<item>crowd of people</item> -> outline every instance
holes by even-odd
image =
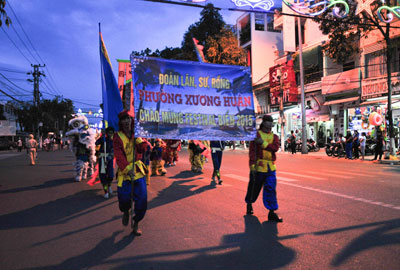
[[[147,187],[150,183],[150,177],[162,176],[166,174],[168,167],[175,166],[179,159],[179,152],[182,147],[181,140],[171,140],[134,138],[133,123],[134,119],[128,110],[124,110],[119,115],[119,131],[115,132],[112,128],[107,128],[104,133],[96,141],[96,164],[90,164],[90,150],[75,139],[73,147],[77,160],[81,160],[93,166],[98,168],[98,176],[103,187],[104,196],[107,200],[112,194],[111,184],[116,171],[117,190],[119,209],[122,213],[122,226],[127,226],[130,220],[134,235],[142,235],[138,225],[144,217],[147,209]],[[263,201],[265,206],[269,211],[268,220],[280,222],[283,220],[275,212],[278,208],[276,193],[276,168],[275,163],[276,157],[275,153],[280,147],[279,138],[271,132],[272,122],[272,117],[265,116],[255,141],[250,143],[249,159],[251,172],[249,184],[245,200],[247,207],[246,214],[253,215],[252,205],[256,200],[263,187]],[[211,178],[211,184],[219,185],[223,182],[220,171],[224,149],[227,144],[223,141],[189,140],[188,145],[189,159],[192,173],[202,173],[204,164],[211,156],[213,167]],[[84,178],[79,174],[79,181]]]
[[[88,179],[93,176],[99,178],[104,192],[104,198],[108,199],[113,193],[111,186],[112,181],[116,178],[119,210],[122,214],[122,226],[127,226],[130,220],[134,235],[141,235],[139,224],[146,214],[147,206],[147,187],[150,183],[150,177],[166,175],[168,167],[175,166],[179,159],[179,153],[182,147],[181,140],[171,140],[136,138],[134,136],[133,123],[134,119],[128,110],[124,110],[118,115],[119,121],[119,132],[109,127],[94,141],[95,149],[79,139],[79,135],[70,132],[69,136],[78,136],[71,141],[71,147],[76,157],[76,175],[75,180],[79,182],[84,179]],[[276,153],[280,147],[279,137],[271,131],[273,122],[272,117],[265,115],[258,131],[256,140],[252,141],[249,146],[249,156],[250,178],[246,195],[244,200],[247,205],[246,214],[253,215],[252,205],[256,200],[262,188],[264,205],[269,211],[268,217],[270,221],[282,222],[282,220],[275,212],[278,208],[276,193]],[[221,185],[223,181],[220,174],[223,152],[226,145],[225,141],[189,140],[188,147],[191,171],[196,174],[202,173],[204,164],[211,156],[213,167],[210,184]],[[32,165],[35,165],[38,143],[31,134],[26,144]],[[89,131],[84,129],[85,138],[89,140]],[[71,121],[81,121],[85,127],[85,119],[75,119]]]
[[[361,132],[361,134],[356,130],[352,131],[348,129],[345,136],[342,134],[338,134],[335,139],[329,138],[331,144],[343,150],[345,154],[345,159],[359,159],[364,160],[366,153],[368,147],[368,151],[374,151],[374,156],[373,160],[381,160],[386,147],[386,142],[384,134],[382,130],[376,127],[373,134],[369,133]],[[374,147],[369,147],[370,146],[366,143],[370,143]]]

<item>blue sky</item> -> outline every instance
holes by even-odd
[[[44,98],[52,99],[56,94],[73,100],[76,107],[87,108],[95,107],[101,103],[101,92],[98,23],[101,22],[101,28],[103,36],[113,67],[115,75],[118,67],[116,59],[129,59],[130,53],[134,50],[140,51],[148,47],[153,50],[180,46],[184,34],[190,25],[199,20],[201,9],[197,8],[134,0],[70,0],[66,1],[54,0],[7,0],[6,11],[13,22],[13,26],[8,28],[3,25],[0,30],[0,89],[20,100],[32,100],[33,84],[26,81],[30,76],[25,73],[32,71],[31,64],[46,64],[46,68],[42,69],[46,76],[40,88]],[[221,13],[226,23],[233,24],[242,13],[222,10]],[[230,0],[211,0],[216,7],[234,7]],[[8,99],[1,93],[0,100]],[[32,43],[36,51],[29,44]],[[40,60],[35,62],[34,57]],[[16,45],[11,42],[8,35]],[[23,31],[28,35],[28,40]],[[43,61],[38,58],[37,53]],[[19,39],[18,34],[23,41]]]

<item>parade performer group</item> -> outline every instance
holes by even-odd
[[[95,150],[96,134],[94,130],[89,127],[87,118],[83,115],[79,115],[68,122],[70,129],[65,135],[70,138],[72,150],[75,154],[76,158],[75,169],[76,174],[75,179],[78,182],[89,177],[93,174],[94,170],[94,165],[96,162]]]
[[[134,236],[143,234],[139,228],[139,223],[145,216],[147,209],[147,186],[150,182],[149,176],[151,167],[152,175],[166,175],[165,162],[173,167],[178,160],[178,153],[181,149],[181,140],[166,140],[156,139],[153,146],[146,138],[134,138],[134,118],[127,109],[118,114],[119,131],[115,133],[112,127],[107,128],[104,135],[95,141],[94,137],[95,133],[88,127],[86,116],[79,116],[69,121],[71,129],[65,134],[70,138],[77,160],[75,181],[82,181],[90,171],[89,163],[95,161],[95,144],[100,147],[98,152],[99,168],[99,175],[103,188],[105,198],[109,198],[112,194],[111,183],[114,178],[114,158],[118,167],[116,172],[117,188],[119,208],[122,213],[122,226],[128,226],[130,218]],[[276,193],[276,153],[280,146],[279,139],[272,131],[273,120],[271,116],[265,115],[259,129],[255,140],[250,143],[249,154],[250,178],[245,199],[247,206],[247,215],[253,215],[252,203],[256,201],[263,187],[263,204],[269,211],[268,220],[282,223],[282,219],[275,212],[278,208]],[[202,172],[206,152],[211,150],[211,155],[213,162],[212,184],[222,184],[220,170],[225,143],[224,141],[215,141],[205,142],[197,140],[190,140],[188,147],[192,172]],[[31,154],[32,163],[34,164],[35,155]],[[36,145],[32,141],[32,150]]]
[[[264,115],[259,130],[258,130],[256,139],[250,143],[249,155],[250,175],[250,179],[245,200],[247,204],[247,214],[252,216],[253,212],[252,202],[253,204],[256,200],[263,186],[263,201],[264,205],[269,211],[268,220],[273,221],[280,222],[284,221],[275,212],[278,208],[278,204],[276,194],[276,167],[275,163],[276,159],[276,153],[280,147],[279,137],[272,132],[273,118],[269,115]]]

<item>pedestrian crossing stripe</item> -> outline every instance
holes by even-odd
[[[323,190],[322,189],[305,186],[293,183],[283,182],[280,183],[286,185],[287,185],[304,189],[321,193],[338,197],[340,197],[348,199],[362,202],[370,204],[384,207],[397,210],[400,210],[400,206],[396,206],[391,204],[387,204],[382,202],[378,202],[366,199],[353,196],[339,193],[331,191]]]

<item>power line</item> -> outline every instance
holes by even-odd
[[[0,71],[15,73],[27,74],[26,73],[28,72],[14,70],[6,68],[1,68],[0,66]]]
[[[0,88],[0,92],[7,96],[8,97],[20,103],[24,103],[23,102],[19,100],[8,94],[2,90]]]
[[[26,49],[33,58],[35,61],[39,63],[39,62],[35,57],[31,51],[27,46],[18,33],[13,25],[13,23],[11,26],[14,31],[19,39],[25,47]]]
[[[204,8],[205,6],[197,4],[184,2],[179,2],[164,0],[138,0],[140,1],[149,2],[153,2],[167,4],[178,5],[187,6],[191,7]],[[232,8],[223,8],[214,6],[214,9],[219,10],[224,10],[236,12],[256,13],[269,14],[274,14],[274,11],[268,11],[252,10],[248,9]],[[315,20],[322,21],[338,22],[338,20],[336,19],[319,18],[317,17],[295,14],[286,13],[278,12],[282,15],[287,16],[298,17],[302,18]],[[343,22],[350,24],[376,27],[376,25],[374,24],[363,23],[349,22]],[[400,26],[394,26],[390,25],[390,28],[396,28],[400,29]],[[382,28],[386,28],[386,24],[379,24]]]
[[[26,37],[33,49],[36,53],[41,61],[43,62],[41,63],[44,63],[43,59],[40,56],[37,52],[37,51],[33,45],[29,37],[26,33],[23,27],[18,18],[18,17],[14,11],[10,2],[11,1],[8,1],[8,5],[10,9],[14,15],[17,21]]]
[[[4,27],[0,27],[3,31],[7,37],[18,50],[21,54],[28,62],[28,63],[32,63],[31,62],[22,52],[19,48],[14,42],[4,29]]]
[[[10,9],[15,17],[23,32],[31,46],[36,54],[42,62],[42,63],[46,63],[45,62],[36,49],[31,40],[24,29],[24,28],[18,18],[18,17],[14,11],[10,2],[11,1],[8,1],[8,5],[10,8]],[[49,82],[49,84],[53,84],[52,88],[53,87],[60,95],[61,93],[58,89],[58,87],[53,78],[52,74],[51,74],[49,69],[48,69],[46,65],[45,68],[50,79]],[[35,56],[34,59],[36,60]],[[37,62],[39,62],[38,60]]]
[[[20,87],[11,81],[1,73],[0,72],[0,76],[2,76],[4,78],[16,87],[26,92],[32,93],[31,92],[31,91],[26,90]]]

